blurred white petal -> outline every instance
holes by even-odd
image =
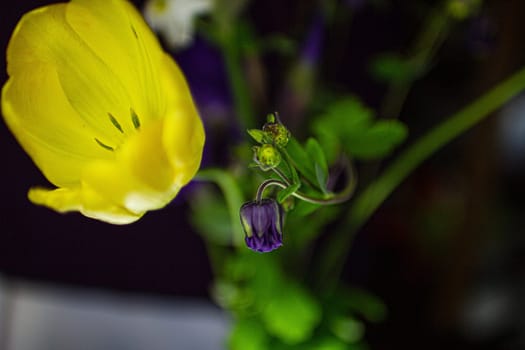
[[[213,0],[148,0],[145,5],[144,14],[146,20],[152,29],[160,33],[171,48],[181,48],[187,46],[192,42],[194,29],[193,22],[195,17],[209,12],[213,6]]]

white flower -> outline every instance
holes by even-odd
[[[148,23],[153,29],[161,34],[171,48],[181,48],[190,44],[193,39],[193,23],[194,17],[209,12],[212,8],[213,4],[213,0],[148,0],[145,5],[144,11],[144,15]]]

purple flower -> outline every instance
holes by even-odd
[[[282,242],[283,210],[279,204],[273,199],[263,199],[259,201],[247,202],[241,207],[240,212],[241,223],[246,234],[245,241],[248,247],[253,250],[259,252],[269,252],[281,246]]]

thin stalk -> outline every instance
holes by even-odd
[[[299,199],[313,204],[326,205],[340,204],[350,199],[353,195],[357,185],[357,175],[353,166],[349,159],[345,158],[344,160],[344,164],[347,177],[347,183],[341,192],[325,194],[325,198],[314,197],[298,191],[293,192],[291,195]],[[282,171],[277,168],[271,168],[282,180],[282,181],[275,179],[269,179],[260,184],[256,196],[256,201],[260,201],[266,188],[272,186],[277,186],[284,189],[292,185],[292,181],[290,181]]]
[[[233,26],[227,29],[221,41],[221,49],[229,80],[237,119],[241,124],[241,129],[244,130],[254,127],[255,123],[251,100],[248,87],[246,83],[239,47],[234,35],[234,29]]]
[[[349,251],[352,240],[356,233],[394,190],[411,172],[425,160],[442,147],[461,134],[478,123],[519,93],[525,88],[525,68],[523,68],[493,88],[488,92],[464,108],[454,114],[449,118],[423,136],[405,151],[385,170],[383,174],[359,195],[351,206],[341,225],[345,229],[334,236],[322,253],[322,265],[319,272],[319,277],[329,276],[334,279],[332,288],[339,278],[345,257]]]
[[[450,18],[440,8],[430,12],[424,29],[416,39],[413,46],[412,51],[408,56],[410,63],[418,73],[423,73],[426,69],[443,42],[446,36],[450,23]],[[395,82],[391,83],[386,94],[381,113],[383,117],[390,118],[397,118],[399,115],[411,88],[418,76],[415,76],[403,82]]]
[[[355,180],[351,179],[348,184],[342,192],[335,194],[328,198],[318,198],[307,195],[297,191],[290,194],[299,199],[313,204],[324,205],[328,205],[339,204],[346,201],[350,198],[353,193],[355,186]],[[268,179],[261,183],[257,191],[255,201],[260,202],[263,198],[264,191],[269,187],[273,186],[277,186],[285,190],[289,185],[288,183],[275,179]]]

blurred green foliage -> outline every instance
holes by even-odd
[[[356,97],[350,96],[341,99],[329,106],[324,114],[313,120],[312,125],[313,131],[326,153],[329,161],[333,162],[341,152],[348,153],[352,158],[366,160],[382,158],[388,155],[399,145],[404,141],[408,133],[404,124],[397,120],[384,120],[376,119],[374,111],[366,106]]]
[[[415,79],[420,73],[412,63],[404,58],[400,55],[395,53],[384,53],[375,57],[370,64],[370,72],[373,78],[381,82],[385,83],[400,84],[407,83]]]

